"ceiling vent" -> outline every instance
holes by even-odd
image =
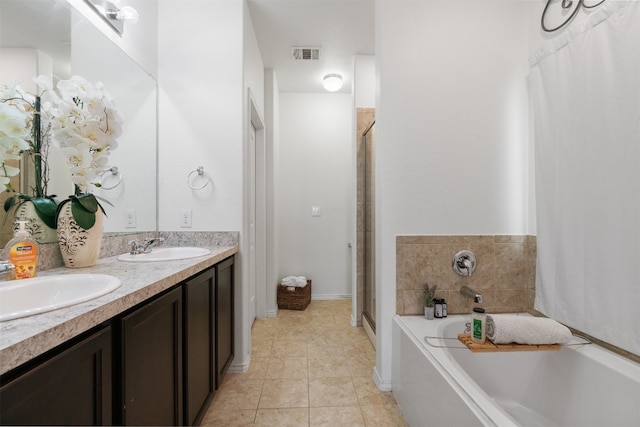
[[[320,59],[320,48],[316,47],[292,47],[292,59],[298,61],[316,61]]]

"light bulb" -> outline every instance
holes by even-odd
[[[342,81],[342,76],[339,74],[326,74],[323,79],[323,86],[327,91],[332,92],[338,91],[342,86],[343,82]]]
[[[117,18],[120,20],[124,20],[133,24],[137,23],[139,19],[139,15],[137,11],[133,7],[129,6],[124,6],[119,10],[117,14]]]

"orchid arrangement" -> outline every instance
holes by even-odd
[[[427,307],[432,307],[434,306],[434,302],[435,292],[437,288],[437,285],[433,285],[431,288],[428,283],[424,284],[423,294],[424,306]]]
[[[15,161],[13,166],[6,163],[11,160],[19,161],[25,152],[33,165],[34,179],[30,194],[18,193],[5,200],[4,208],[7,213],[13,206],[18,205],[26,201],[32,201],[37,215],[50,227],[55,229],[55,216],[57,204],[52,196],[47,195],[48,173],[47,155],[49,146],[50,126],[45,118],[43,126],[42,116],[46,113],[41,109],[41,99],[39,95],[33,95],[26,92],[18,85],[0,87],[0,182],[8,192],[15,192],[11,184],[11,177],[16,176],[21,172]]]
[[[74,194],[69,196],[75,221],[85,229],[91,228],[95,222],[95,213],[98,208],[104,210],[91,191],[100,186],[100,175],[106,171],[109,153],[117,147],[117,138],[121,135],[123,119],[111,96],[100,82],[93,84],[79,76],[59,81],[54,89],[49,77],[39,76],[34,80],[42,90],[41,95],[35,96],[26,93],[17,86],[0,88],[0,182],[9,191],[13,191],[10,179],[21,171],[15,166],[7,164],[6,160],[19,160],[22,152],[29,152],[33,156],[36,181],[32,196],[19,194],[9,198],[5,203],[6,212],[16,204],[28,200],[33,200],[38,214],[50,227],[54,228],[59,207],[52,197],[45,194],[48,180],[48,166],[46,158],[50,138],[66,159],[75,188]]]
[[[74,218],[83,229],[90,229],[95,224],[95,214],[98,208],[105,211],[91,192],[94,187],[100,187],[99,177],[107,168],[108,157],[112,150],[117,149],[117,139],[122,133],[122,115],[116,107],[112,97],[100,82],[93,84],[79,76],[74,76],[69,79],[60,81],[56,86],[57,92],[49,86],[51,113],[52,135],[54,143],[64,155],[70,168],[71,178],[75,186],[75,193],[69,197]]]

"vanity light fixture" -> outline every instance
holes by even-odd
[[[343,82],[342,81],[342,76],[339,74],[326,74],[323,79],[323,86],[327,91],[332,92],[338,91],[342,86]]]
[[[133,7],[129,6],[118,7],[117,5],[121,0],[83,0],[88,4],[114,29],[121,35],[124,33],[124,21],[134,24],[137,23],[139,19],[139,14]]]

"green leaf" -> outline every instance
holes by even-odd
[[[95,204],[95,209],[92,211],[86,209],[84,204],[79,197],[71,199],[71,212],[75,220],[79,226],[86,230],[90,229],[95,224],[96,218],[95,212],[97,211],[97,201]],[[92,199],[95,201],[95,198]]]
[[[39,217],[45,224],[51,228],[56,229],[56,214],[58,205],[56,201],[52,198],[46,197],[38,198],[36,197],[31,199],[34,206],[36,212]]]
[[[95,214],[98,208],[98,202],[94,195],[90,193],[86,193],[88,194],[83,194],[75,197],[75,200],[87,211]]]
[[[5,212],[9,212],[9,211],[16,203],[16,197],[14,196],[10,196],[12,197],[7,198],[4,203],[4,208]]]

